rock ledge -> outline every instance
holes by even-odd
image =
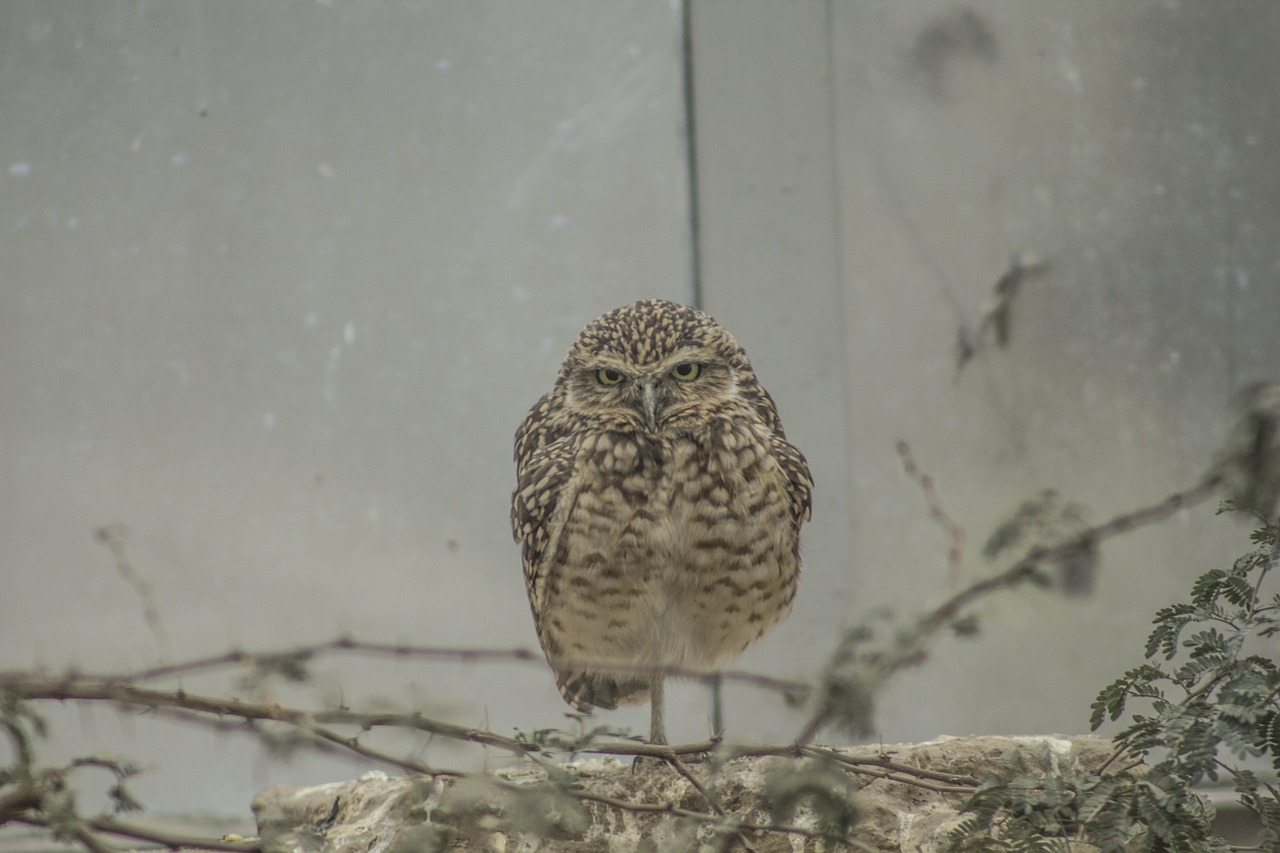
[[[665,811],[632,811],[566,794],[566,784],[594,797],[707,812],[707,800],[694,784],[666,764],[647,760],[634,771],[630,763],[606,757],[547,768],[528,764],[476,777],[391,777],[374,771],[352,781],[305,788],[277,785],[262,792],[252,804],[266,849],[302,853],[398,853],[452,849],[637,853],[656,850],[721,849],[723,829]],[[1093,736],[1029,736],[1025,737],[944,737],[920,744],[839,748],[840,755],[871,761],[882,759],[933,773],[984,779],[992,775],[1007,777],[1026,772],[1081,776],[1100,765],[1114,748],[1109,740]],[[857,773],[851,776],[860,819],[853,833],[864,846],[878,850],[932,852],[942,849],[965,795]],[[688,764],[692,774],[726,813],[756,825],[771,823],[761,801],[767,778],[791,758],[748,757],[729,760],[715,772],[709,762]],[[755,851],[802,851],[831,849],[831,843],[803,834],[746,833]],[[816,815],[803,805],[790,821],[793,826],[816,830]]]

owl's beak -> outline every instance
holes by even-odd
[[[642,387],[642,410],[647,426],[652,430],[656,431],[656,419],[657,411],[656,391],[653,382],[647,382]]]

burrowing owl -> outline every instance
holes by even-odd
[[[662,684],[669,669],[708,670],[741,652],[789,613],[798,582],[798,530],[810,515],[811,476],[804,456],[786,440],[773,400],[757,380],[745,353],[726,329],[698,309],[652,299],[614,310],[589,323],[570,349],[551,392],[538,400],[515,435],[517,482],[512,504],[513,532],[522,552],[525,579],[538,636],[565,701],[581,711],[652,700],[651,741],[663,744]]]

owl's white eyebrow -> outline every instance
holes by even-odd
[[[634,367],[622,358],[613,357],[602,354],[592,359],[584,366],[587,370],[592,371],[603,369],[614,369],[624,373],[629,373]]]
[[[679,347],[665,360],[669,362],[679,362],[691,360],[697,360],[689,357],[696,357],[703,349],[693,344],[687,344]]]

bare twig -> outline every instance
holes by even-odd
[[[61,678],[51,678],[40,675],[6,673],[0,676],[0,691],[20,700],[105,701],[118,704],[156,708],[178,708],[222,718],[230,716],[248,720],[268,720],[319,731],[318,725],[353,725],[364,729],[387,727],[415,730],[502,749],[521,754],[535,749],[530,744],[481,729],[460,726],[431,718],[419,713],[363,713],[340,709],[317,711],[306,711],[273,704],[263,704],[192,694],[180,689],[172,691],[146,689],[122,682],[74,675]],[[322,738],[350,748],[349,738]]]
[[[678,756],[698,755],[711,752],[722,744],[719,740],[713,739],[689,744],[651,744],[643,742],[621,741],[614,741],[583,745],[575,751],[586,754],[650,757],[665,760]],[[738,755],[735,751],[734,758]]]
[[[0,825],[16,819],[29,810],[39,808],[41,801],[40,793],[31,785],[24,784],[7,791],[0,790]]]
[[[157,844],[174,850],[190,849],[226,851],[230,853],[257,853],[263,849],[260,839],[252,838],[241,840],[216,839],[187,835],[101,817],[80,820],[86,827],[100,833]],[[15,818],[14,822],[31,826],[48,828],[48,823],[38,817],[28,815]]]
[[[546,667],[544,655],[525,648],[488,649],[373,643],[340,636],[333,640],[275,652],[252,653],[235,649],[221,654],[109,676],[101,676],[101,680],[136,683],[243,665],[258,666],[277,661],[306,662],[328,654],[346,653],[403,658],[450,660],[466,663],[483,662],[516,662]],[[725,670],[718,673],[682,668],[667,668],[666,675],[710,685],[717,679],[732,681],[783,694],[804,697],[811,688],[811,684],[740,670]],[[575,659],[570,663],[616,673],[651,672],[650,668],[607,660]]]
[[[405,771],[424,775],[458,777],[468,775],[460,771],[450,769],[434,768],[421,762],[398,758],[385,752],[372,748],[360,743],[357,737],[347,737],[324,727],[312,726],[303,730],[309,736],[332,744],[360,755]]]
[[[592,802],[621,810],[639,813],[661,813],[711,824],[724,822],[723,818],[715,814],[681,808],[669,802],[659,803],[637,803],[584,791],[574,791],[575,796],[586,802]],[[840,843],[871,853],[874,849],[852,837],[835,835],[798,826],[781,824],[760,824],[734,821],[727,827],[740,832],[779,833]]]
[[[946,783],[955,789],[947,792],[971,792],[981,781],[968,775],[945,773],[893,762],[886,758],[864,758],[845,755],[834,749],[823,747],[806,746],[802,748],[805,754],[826,757],[853,768],[855,772],[871,775],[875,771],[867,771],[868,767],[880,768],[889,773],[916,777],[921,780],[930,780]],[[916,785],[916,780],[894,777],[893,780]],[[880,778],[891,778],[886,775]]]
[[[83,820],[76,819],[72,828],[72,832],[79,843],[92,853],[119,853],[93,833]]]
[[[180,663],[158,666],[110,677],[112,680],[141,682],[241,665],[253,666],[283,660],[306,662],[325,655],[346,652],[375,656],[445,660],[455,660],[461,662],[503,662],[543,663],[543,656],[524,648],[502,649],[491,649],[419,646],[365,642],[343,636],[330,641],[300,646],[282,651],[252,653],[234,649],[225,653]]]
[[[668,764],[689,782],[713,811],[722,816],[725,814],[716,797],[699,781],[688,766],[674,755],[666,759]]]
[[[931,518],[943,529],[948,541],[947,559],[948,565],[948,588],[954,589],[961,577],[961,565],[963,556],[964,532],[945,511],[931,476],[924,473],[916,463],[906,440],[899,440],[896,446],[906,474],[916,482],[924,493]]]
[[[300,745],[314,752],[341,758],[364,757],[403,771],[425,775],[455,777],[467,774],[447,768],[440,768],[407,758],[401,758],[362,744],[357,738],[345,736],[332,730],[316,726],[306,727],[298,726],[294,729],[305,739]],[[232,733],[245,733],[256,736],[268,749],[278,749],[280,738],[259,725],[260,721],[212,716],[178,708],[154,708],[147,708],[148,713],[180,721],[186,724],[202,726],[216,731]],[[284,725],[293,725],[284,720]]]
[[[120,523],[99,528],[95,532],[95,539],[110,552],[115,562],[115,569],[136,593],[142,604],[144,618],[151,632],[161,659],[167,658],[170,650],[168,639],[153,593],[150,583],[137,572],[129,559],[125,546],[125,541],[129,529]]]
[[[718,799],[696,776],[686,764],[673,754],[665,758],[666,762],[682,776],[699,794],[708,807],[724,820],[727,816]],[[735,834],[739,843],[748,851],[753,851],[754,847],[750,844],[742,830],[735,829]]]

